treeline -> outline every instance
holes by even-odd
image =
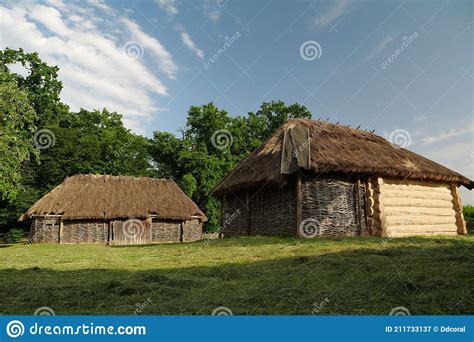
[[[213,103],[197,106],[191,106],[188,112],[186,124],[179,137],[167,132],[155,131],[151,139],[136,134],[123,126],[122,115],[105,109],[89,111],[84,109],[74,112],[60,100],[62,84],[58,77],[58,67],[45,64],[37,54],[6,48],[0,54],[0,232],[21,226],[17,221],[18,217],[38,199],[64,180],[67,176],[82,173],[160,177],[172,178],[204,211],[209,218],[205,228],[212,231],[218,228],[220,210],[218,202],[210,196],[210,192],[232,168],[272,134],[278,127],[291,117],[312,117],[307,108],[298,104],[286,105],[280,101],[262,104],[258,112],[232,117],[224,110],[217,108]],[[20,64],[27,70],[26,76],[11,72],[11,65]]]

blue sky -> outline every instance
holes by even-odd
[[[305,104],[315,117],[375,130],[377,134],[397,140],[406,147],[474,179],[473,134],[474,130],[473,75],[473,1],[356,1],[344,0],[322,1],[186,1],[154,0],[108,1],[96,0],[73,2],[59,1],[30,1],[0,2],[0,47],[24,48],[28,51],[38,51],[44,60],[60,66],[64,85],[63,98],[74,110],[83,107],[89,109],[106,107],[122,113],[129,128],[149,136],[157,129],[176,133],[184,125],[188,106],[213,102],[233,115],[243,115],[258,108],[262,101],[280,100]],[[473,194],[463,190],[463,201],[473,203]]]

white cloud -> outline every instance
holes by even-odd
[[[160,8],[165,11],[168,15],[173,16],[179,13],[178,5],[178,1],[176,0],[156,0],[156,3],[159,7]]]
[[[443,141],[452,139],[466,134],[472,134],[474,131],[474,126],[469,126],[471,127],[463,127],[455,129],[448,130],[446,131],[442,131],[435,135],[431,134],[428,136],[422,138],[421,140],[421,144],[422,146],[426,146]]]
[[[329,10],[318,19],[316,23],[318,27],[323,28],[331,25],[344,14],[353,1],[349,0],[338,0],[331,2],[332,6]]]
[[[40,5],[27,2],[14,4],[9,7],[0,4],[0,49],[7,47],[15,49],[22,48],[29,52],[38,52],[41,58],[51,65],[58,65],[60,69],[59,75],[64,87],[61,95],[64,102],[70,105],[74,111],[82,107],[88,109],[100,109],[104,107],[122,113],[127,127],[140,131],[141,124],[163,110],[157,104],[158,95],[167,95],[167,87],[147,66],[145,59],[130,59],[121,49],[130,37],[142,43],[146,53],[150,52],[158,63],[159,69],[170,78],[174,78],[178,68],[169,53],[157,39],[149,36],[133,21],[113,14],[111,9],[101,1],[88,1],[93,3],[90,7],[78,6],[73,3],[66,4],[59,0],[51,0]],[[109,11],[110,16],[105,17],[96,11]]]
[[[145,50],[149,50],[158,57],[158,61],[160,69],[169,77],[173,79],[175,78],[175,74],[178,69],[177,65],[175,64],[171,55],[164,47],[159,40],[146,34],[146,33],[142,31],[139,25],[132,21],[126,18],[123,18],[122,21],[130,31],[132,35],[132,37],[142,44]]]
[[[204,53],[201,49],[197,48],[196,44],[194,42],[188,33],[184,31],[183,31],[180,33],[183,44],[192,51],[201,59],[205,58],[204,57]]]
[[[387,46],[389,44],[394,40],[396,36],[385,35],[385,37],[369,52],[365,59],[365,61],[369,61],[371,60],[380,54]]]
[[[221,9],[225,1],[221,0],[205,0],[203,3],[203,10],[206,16],[213,21],[218,21],[221,17],[222,13]]]

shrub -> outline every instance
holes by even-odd
[[[15,243],[20,242],[23,238],[25,234],[25,233],[23,229],[14,228],[10,230],[9,231],[6,235],[6,242],[9,243]]]
[[[474,206],[472,205],[464,205],[463,208],[463,212],[465,219],[471,221],[469,222],[474,222]]]

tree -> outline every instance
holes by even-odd
[[[22,49],[15,50],[7,48],[0,52],[0,65],[3,71],[10,73],[18,87],[26,92],[33,108],[38,116],[37,126],[40,127],[58,122],[68,111],[68,106],[61,102],[60,95],[62,88],[62,83],[58,77],[59,68],[56,66],[50,66],[41,60],[37,53],[27,53]],[[20,65],[26,69],[26,75],[22,75],[10,72],[8,67],[15,64]]]
[[[72,113],[59,122],[60,126],[48,128],[54,135],[55,145],[43,150],[40,158],[41,164],[36,167],[35,185],[44,191],[48,191],[53,187],[63,181],[65,177],[81,173],[142,176],[148,176],[152,175],[151,167],[148,156],[149,141],[145,138],[130,131],[123,126],[121,115],[104,109],[100,111],[89,111],[82,109],[77,113]]]
[[[161,177],[167,177],[175,179],[182,188],[205,212],[208,217],[208,221],[205,225],[205,229],[212,231],[217,229],[219,224],[220,206],[217,200],[210,195],[215,186],[242,160],[246,157],[288,119],[298,117],[307,118],[311,116],[306,107],[296,104],[287,107],[282,101],[263,103],[258,113],[249,113],[248,117],[239,116],[230,117],[227,112],[218,108],[212,103],[200,106],[191,106],[188,112],[187,123],[181,139],[168,132],[155,132],[150,147],[150,154],[154,164],[156,174]]]
[[[0,194],[2,199],[10,202],[14,200],[20,189],[21,179],[21,167],[23,163],[31,158],[36,158],[38,155],[38,150],[34,145],[31,138],[35,130],[35,122],[37,116],[28,99],[27,93],[19,88],[10,74],[0,69],[0,173]]]
[[[267,102],[262,103],[259,110],[255,113],[248,113],[248,127],[249,139],[254,149],[255,148],[270,137],[274,132],[290,118],[305,118],[310,119],[312,115],[306,107],[297,103],[288,106],[282,101],[273,101],[269,103]]]

